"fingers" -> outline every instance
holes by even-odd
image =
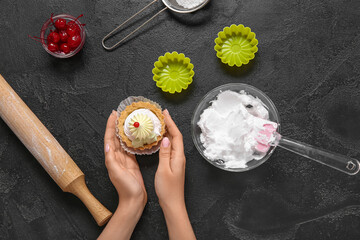
[[[106,148],[106,144],[107,144],[112,147],[112,150],[115,150],[115,145],[116,145],[115,141],[116,133],[115,127],[116,123],[116,113],[113,109],[113,111],[109,117],[107,122],[104,139],[104,148]],[[105,151],[106,153],[106,149],[104,149]]]
[[[108,119],[106,128],[105,132],[104,141],[105,163],[107,168],[109,171],[116,166],[118,166],[117,162],[121,163],[120,164],[120,165],[124,165],[124,163],[120,161],[117,161],[116,152],[117,147],[116,140],[116,135],[115,131],[116,131],[115,127],[116,123],[116,112],[113,110]]]
[[[105,144],[105,164],[109,172],[109,173],[115,170],[120,166],[116,161],[116,154],[113,147],[112,148],[109,144]]]
[[[167,126],[169,137],[171,140],[171,155],[170,168],[174,171],[180,170],[181,171],[184,169],[185,165],[185,156],[184,151],[183,138],[181,133],[172,119],[168,111],[166,109],[164,112],[166,126]]]
[[[170,168],[171,150],[171,143],[169,139],[170,138],[164,137],[161,143],[159,155],[159,163],[158,170],[165,170]]]
[[[181,133],[177,127],[175,123],[172,119],[168,111],[169,110],[164,110],[163,113],[165,118],[164,118],[168,133],[172,139],[172,145],[175,150],[179,150],[183,151],[183,138]]]

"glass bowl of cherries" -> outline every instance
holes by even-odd
[[[41,29],[40,38],[34,37],[33,38],[40,40],[44,49],[50,54],[55,57],[60,58],[68,58],[73,56],[81,50],[85,42],[85,37],[86,37],[84,25],[78,19],[84,15],[81,15],[76,18],[70,15],[66,14],[62,14],[54,16],[52,14],[50,18],[45,22]]]

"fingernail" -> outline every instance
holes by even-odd
[[[110,147],[108,143],[107,145],[106,143],[105,150],[106,153],[110,151]]]
[[[118,113],[114,110],[112,110],[112,114],[116,115],[114,114]]]
[[[164,112],[164,114],[169,115],[169,111],[166,109],[162,112]]]
[[[162,146],[166,148],[169,147],[170,143],[169,139],[166,137],[164,138],[163,138],[162,142]]]

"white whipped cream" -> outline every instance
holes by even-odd
[[[268,120],[269,114],[267,108],[261,100],[250,95],[243,91],[239,93],[229,90],[220,93],[215,100],[211,102],[211,106],[204,110],[200,117],[198,124],[202,131],[200,139],[205,149],[204,153],[207,158],[211,160],[223,160],[226,168],[246,168],[248,162],[254,159],[258,160],[264,157],[267,153],[262,153],[254,150],[258,143],[255,138],[258,135],[259,131],[264,129],[264,124],[270,124],[277,128],[277,124]]]
[[[126,119],[124,125],[124,131],[126,136],[132,141],[136,140],[134,136],[132,136],[129,126],[129,123],[133,117],[134,116],[138,114],[144,114],[148,116],[151,120],[154,126],[154,134],[155,132],[156,136],[160,136],[161,130],[161,123],[157,116],[151,111],[147,109],[138,109],[129,114],[129,115]]]

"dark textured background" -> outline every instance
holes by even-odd
[[[107,52],[99,45],[103,36],[150,0],[48,1],[10,1],[0,0],[0,72],[68,152],[85,174],[89,188],[100,201],[113,212],[117,205],[117,195],[108,178],[103,155],[103,136],[107,117],[120,101],[130,95],[143,95],[158,102],[170,111],[184,136],[187,160],[186,183],[186,200],[191,221],[198,239],[360,239],[360,176],[349,176],[278,148],[269,161],[254,170],[244,173],[231,173],[216,169],[203,159],[193,145],[190,133],[190,120],[195,105],[206,92],[221,84],[239,82],[250,84],[266,92],[277,106],[282,119],[282,133],[293,138],[360,159],[360,2],[356,0],[295,0],[214,0],[204,9],[194,14],[182,15],[165,12],[142,31],[114,52]],[[0,119],[0,239],[95,239],[101,231],[80,201],[70,194],[63,193],[5,124]],[[80,20],[87,24],[87,39],[83,50],[73,58],[64,60],[56,59],[47,54],[38,43],[29,39],[27,34],[38,35],[42,24],[54,12],[85,16]],[[251,27],[259,41],[259,52],[251,63],[238,69],[225,66],[216,57],[213,47],[217,32],[234,23]],[[168,50],[186,53],[195,66],[195,79],[189,90],[174,96],[162,93],[152,80],[153,63]],[[154,176],[158,162],[158,154],[138,158],[149,197],[148,203],[133,235],[133,239],[167,239],[167,230],[154,189]],[[159,2],[156,7],[142,15],[141,19],[148,17],[162,6]]]

